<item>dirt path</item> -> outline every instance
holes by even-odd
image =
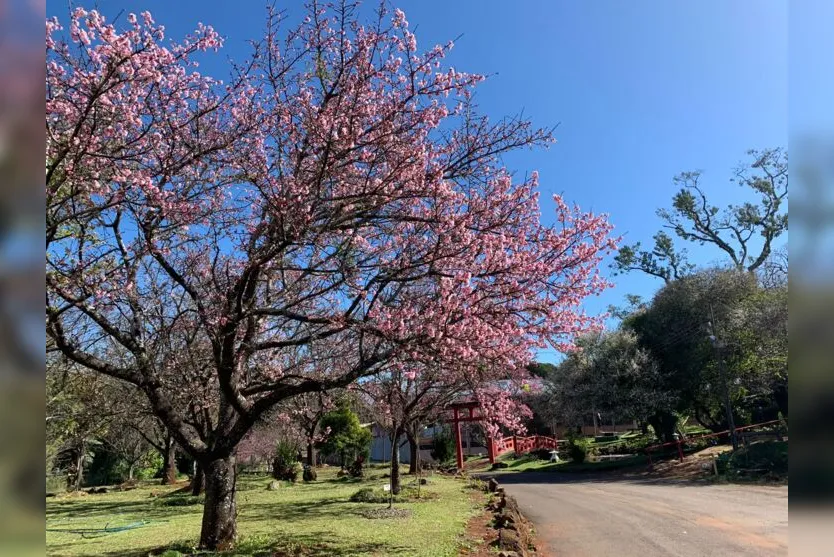
[[[502,476],[499,480],[509,493],[517,497],[521,509],[534,524],[544,553],[560,557],[591,557],[607,555],[626,557],[677,556],[682,557],[723,555],[759,557],[787,555],[788,531],[788,487],[721,485],[709,485],[684,481],[546,473],[522,473]]]

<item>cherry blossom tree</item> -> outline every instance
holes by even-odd
[[[335,408],[334,399],[338,397],[334,392],[327,393],[319,391],[304,394],[288,400],[289,414],[293,424],[301,433],[306,450],[306,458],[308,466],[316,466],[316,445],[325,439],[327,432],[321,430],[320,425],[324,415]]]
[[[478,115],[470,94],[483,77],[442,67],[452,43],[420,51],[403,12],[380,9],[375,20],[364,26],[348,2],[324,8],[313,2],[298,27],[285,30],[281,14],[269,13],[265,35],[245,62],[231,64],[231,78],[225,82],[198,73],[196,60],[223,45],[219,34],[204,24],[180,42],[167,41],[150,14],[129,15],[119,29],[96,11],[74,10],[66,34],[57,20],[47,20],[46,128],[47,226],[47,332],[57,349],[73,363],[137,386],[178,444],[205,470],[206,494],[200,546],[209,549],[230,547],[236,538],[235,449],[257,421],[276,406],[301,395],[344,387],[410,361],[472,377],[485,365],[521,371],[539,346],[569,347],[575,335],[596,325],[580,308],[582,300],[608,286],[598,274],[599,258],[614,247],[606,217],[581,212],[555,197],[554,226],[541,224],[536,173],[517,179],[501,164],[502,153],[551,143],[551,133],[517,117],[495,121]]]
[[[524,430],[523,419],[532,414],[515,393],[529,389],[527,368],[510,371],[481,364],[474,370],[457,370],[452,362],[447,362],[443,367],[424,365],[413,361],[408,364],[391,365],[386,371],[363,383],[361,387],[376,422],[389,433],[392,449],[391,476],[391,488],[394,495],[400,491],[400,466],[399,453],[400,441],[403,436],[407,438],[411,452],[409,473],[414,474],[420,471],[419,438],[422,426],[448,417],[447,405],[460,398],[475,398],[480,402],[483,428],[492,436],[499,436],[502,429],[521,434]],[[519,388],[508,388],[507,381]]]
[[[280,411],[272,411],[264,415],[251,429],[238,445],[235,452],[238,462],[245,462],[249,464],[258,464],[271,463],[276,454],[277,445],[282,441],[299,448],[304,441],[304,437],[300,429],[292,421],[288,414]]]
[[[418,365],[412,364],[407,366],[397,365],[369,380],[362,383],[361,388],[375,422],[388,433],[391,446],[391,459],[390,482],[392,495],[400,492],[400,442],[403,435],[409,434],[417,444],[418,427],[431,417],[435,417],[442,413],[442,408],[466,387],[466,381],[460,376],[437,369],[418,369]],[[415,451],[412,444],[411,462],[416,472],[418,466],[415,461],[419,456],[419,445]]]

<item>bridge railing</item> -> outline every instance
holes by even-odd
[[[674,441],[650,446],[645,448],[645,453],[647,457],[649,467],[653,467],[653,452],[659,449],[665,449],[672,446],[676,447],[679,460],[683,463],[685,456],[685,449],[688,444],[698,440],[707,439],[715,439],[717,443],[724,438],[726,438],[725,442],[729,442],[731,437],[731,430],[726,430],[720,432],[702,435],[690,436],[684,439],[678,438]],[[764,429],[780,439],[780,440],[787,436],[786,426],[788,421],[778,419],[769,421],[735,428],[736,435],[743,438],[746,433]]]
[[[522,437],[516,436],[504,438],[493,441],[490,457],[490,462],[494,463],[495,458],[508,452],[512,451],[519,455],[542,449],[554,450],[558,449],[558,440],[553,437],[535,435],[533,436]]]

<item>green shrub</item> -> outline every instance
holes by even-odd
[[[752,444],[747,448],[741,448],[730,455],[728,464],[730,469],[739,471],[748,469],[781,475],[788,474],[788,443],[784,441],[767,441]]]
[[[272,467],[272,474],[275,479],[294,482],[296,481],[300,472],[300,464],[297,462],[298,458],[298,447],[294,444],[284,441],[280,441],[276,448],[276,455],[273,460]]]
[[[657,443],[653,435],[640,435],[640,436],[626,440],[623,449],[623,454],[636,454],[645,452],[645,449]]]
[[[350,496],[349,501],[359,503],[389,503],[390,492],[380,489],[375,489],[370,487],[366,487],[359,490]],[[400,491],[394,498],[394,502],[401,502],[414,501],[418,499],[418,489],[415,487],[402,487]],[[424,491],[421,495],[423,498],[430,499],[432,494],[428,493]]]
[[[549,460],[550,458],[551,449],[541,448],[543,449],[538,449],[528,454],[538,460]]]
[[[285,471],[284,480],[288,481],[293,483],[297,481],[299,477],[302,473],[302,466],[299,462],[295,462]]]
[[[359,490],[350,496],[349,501],[354,502],[371,503],[387,501],[387,497],[380,500],[379,493],[374,488],[366,487]]]
[[[450,428],[444,426],[440,431],[436,433],[433,439],[433,447],[431,451],[431,456],[437,461],[442,464],[450,463],[455,458],[456,453],[455,441]]]
[[[735,451],[730,451],[720,454],[716,459],[717,470],[720,475],[725,475],[731,478],[768,476],[783,477],[788,474],[788,443],[784,441],[771,441],[752,444],[747,448],[742,447]]]
[[[304,482],[311,482],[317,480],[317,473],[314,467],[308,466],[304,466],[303,473],[302,477]]]
[[[590,451],[590,444],[588,440],[582,437],[572,436],[568,438],[567,445],[567,452],[570,460],[577,463],[584,463]]]

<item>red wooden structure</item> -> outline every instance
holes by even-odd
[[[539,449],[557,450],[558,446],[558,440],[552,437],[534,435],[536,436],[522,437],[513,436],[496,440],[488,436],[486,441],[489,463],[494,464],[497,457],[512,450],[517,454],[522,454]],[[460,424],[464,422],[478,422],[482,420],[481,414],[474,411],[479,409],[479,403],[475,401],[464,401],[448,405],[452,412],[452,419],[447,421],[453,424],[455,437],[457,470],[462,470],[464,460]]]
[[[454,403],[449,406],[453,413],[452,423],[455,436],[456,458],[457,470],[463,470],[463,453],[460,424],[463,422],[472,422],[481,421],[481,415],[475,415],[474,411],[479,408],[479,403],[475,401]],[[467,417],[462,417],[461,412],[465,410],[469,412]],[[490,452],[491,440],[487,440],[488,452]]]

